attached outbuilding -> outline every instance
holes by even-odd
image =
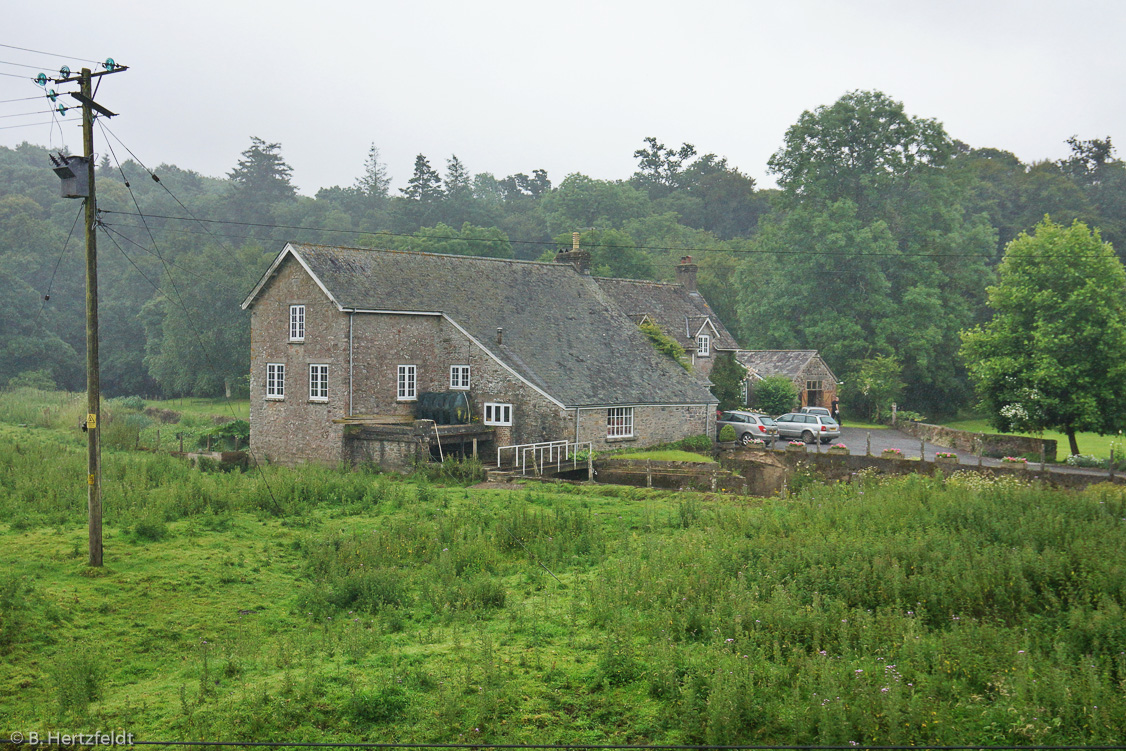
[[[756,382],[770,376],[783,376],[791,380],[798,392],[801,407],[814,406],[830,408],[838,393],[838,379],[816,350],[739,350],[734,357],[748,371],[745,383],[747,397],[751,396]]]

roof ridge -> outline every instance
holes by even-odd
[[[335,250],[408,255],[443,258],[490,261],[550,267],[563,269],[574,268],[569,264],[565,264],[552,261],[544,261],[510,258],[504,258],[446,253],[436,253],[424,251],[383,248],[369,248],[301,242],[290,242],[286,244],[295,247],[321,248],[329,250]]]
[[[621,281],[642,284],[657,285],[673,287],[682,287],[684,286],[677,282],[670,282],[651,280],[616,277],[594,277],[594,278],[605,281]]]

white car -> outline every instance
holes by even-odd
[[[801,440],[806,443],[812,443],[816,440],[820,440],[824,445],[832,440],[839,437],[841,433],[839,424],[831,418],[820,414],[806,413],[788,413],[775,418],[780,438],[785,438]]]

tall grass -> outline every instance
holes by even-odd
[[[8,428],[0,433],[0,558],[9,566],[34,559],[35,579],[22,574],[1,579],[0,648],[14,664],[46,650],[47,685],[0,696],[0,709],[34,717],[36,700],[58,713],[113,721],[135,711],[138,726],[171,729],[181,737],[255,740],[392,739],[512,742],[607,741],[731,744],[994,745],[1107,744],[1126,738],[1126,564],[1126,491],[1110,484],[1071,494],[961,472],[946,480],[920,476],[828,486],[813,482],[791,498],[748,503],[635,489],[551,486],[520,492],[479,491],[419,475],[410,479],[316,467],[227,474],[199,472],[168,456],[122,451],[105,456],[106,526],[124,573],[102,583],[78,577],[54,538],[80,533],[85,521],[84,453],[48,435]],[[149,709],[119,698],[136,682],[155,682],[168,673],[180,695]],[[70,647],[102,635],[140,640],[138,651],[88,661]],[[144,603],[165,584],[193,604],[165,622],[157,608],[120,606],[105,593]],[[54,598],[67,605],[86,584],[74,619],[50,616]]]

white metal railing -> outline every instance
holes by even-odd
[[[592,442],[570,442],[566,440],[555,441],[497,447],[497,467],[504,467],[503,459],[506,455],[501,452],[512,452],[512,466],[523,475],[527,474],[529,469],[538,474],[542,474],[545,468],[554,467],[556,471],[560,471],[566,463],[570,463],[573,470],[578,468],[578,454],[585,449],[587,453],[588,461],[592,453]]]

